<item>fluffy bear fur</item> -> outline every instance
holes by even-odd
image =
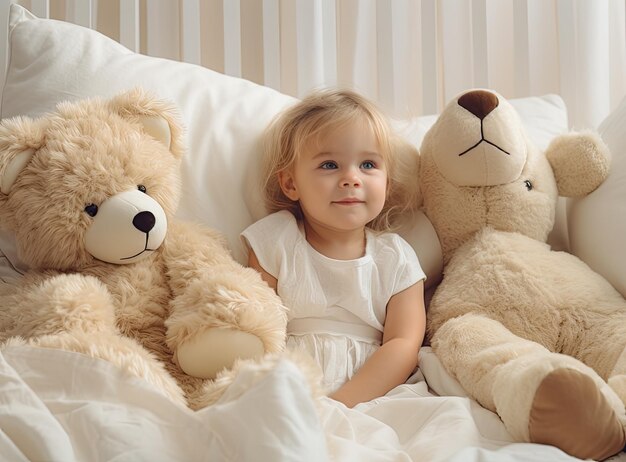
[[[172,108],[138,89],[107,100],[93,99],[58,104],[57,110],[38,119],[18,118],[3,121],[0,125],[0,224],[15,234],[19,255],[31,270],[13,286],[4,287],[0,300],[0,340],[71,350],[110,361],[132,374],[145,378],[173,400],[197,408],[211,403],[218,396],[211,381],[188,375],[179,367],[181,347],[220,329],[233,337],[231,343],[212,345],[206,338],[190,351],[195,362],[214,362],[228,368],[237,356],[259,356],[253,351],[238,351],[242,338],[254,339],[266,353],[281,352],[285,341],[286,311],[280,300],[254,270],[242,267],[232,259],[217,232],[202,226],[177,221],[174,217],[180,194],[179,164],[184,151],[182,132]],[[92,247],[103,253],[101,241],[120,226],[130,227],[129,236],[139,233],[140,246],[124,259],[131,262],[109,262],[93,256]],[[90,236],[99,215],[91,216],[97,205],[102,216],[111,198],[118,198],[137,213],[132,223],[105,222],[96,237]],[[156,223],[145,224],[139,217],[141,210],[132,200],[148,200],[155,208]],[[136,227],[166,227],[162,242],[152,241],[156,231],[137,232]],[[104,254],[129,245],[130,239],[122,238],[104,245]]]
[[[447,370],[484,406],[499,414],[511,434],[518,440],[552,444],[579,458],[604,459],[622,450],[626,441],[625,431],[626,337],[626,301],[610,284],[579,259],[567,253],[554,251],[545,243],[554,223],[557,196],[579,196],[591,193],[606,178],[609,168],[609,153],[600,138],[591,133],[575,133],[557,137],[544,153],[531,144],[512,106],[502,96],[490,91],[472,90],[452,100],[425,137],[421,148],[419,178],[424,211],[437,231],[443,249],[444,269],[443,282],[437,287],[428,309],[428,334],[431,344]]]

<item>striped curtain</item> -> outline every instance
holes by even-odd
[[[18,2],[39,16],[70,21],[97,29],[137,52],[198,64],[233,76],[242,77],[300,98],[315,87],[331,85],[349,86],[373,99],[392,116],[405,117],[438,113],[449,99],[462,90],[475,87],[492,88],[509,98],[555,93],[561,94],[568,107],[573,128],[596,127],[626,94],[626,0],[196,0],[23,0]]]

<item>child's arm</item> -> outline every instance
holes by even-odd
[[[260,264],[253,250],[249,247],[248,267],[252,268],[261,274],[262,279],[267,282],[270,287],[276,291],[277,289],[277,279],[270,274],[265,271]]]
[[[365,363],[352,378],[329,397],[344,403],[348,407],[382,396],[399,384],[404,383],[417,364],[418,358],[418,352],[424,338],[426,318],[423,294],[423,281],[421,281],[393,296],[388,303],[383,335],[383,344]]]

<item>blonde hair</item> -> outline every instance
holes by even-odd
[[[376,231],[387,231],[393,228],[397,218],[415,206],[410,188],[407,183],[407,171],[414,171],[409,168],[410,160],[396,154],[402,152],[406,154],[406,149],[398,149],[403,145],[392,133],[387,120],[374,104],[354,91],[337,89],[327,89],[313,92],[302,100],[281,113],[270,125],[265,136],[262,171],[264,199],[267,210],[271,213],[288,209],[299,221],[303,218],[299,203],[288,198],[282,191],[279,181],[279,174],[292,168],[305,145],[330,130],[336,129],[360,117],[364,117],[372,130],[378,143],[381,155],[387,167],[388,188],[385,204],[381,212],[368,226]],[[417,183],[416,175],[411,181]]]

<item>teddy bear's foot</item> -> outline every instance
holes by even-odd
[[[263,344],[260,338],[250,333],[227,328],[212,328],[196,335],[179,346],[176,351],[176,359],[181,369],[190,376],[208,379],[213,379],[223,369],[231,367],[237,359],[260,358],[265,352]]]
[[[579,371],[571,369],[557,369],[548,374],[543,380],[536,391],[529,418],[529,434],[532,442],[554,445],[579,458],[601,460],[620,452],[626,444],[626,437],[623,427],[612,408],[591,377]]]
[[[509,361],[498,368],[492,387],[496,408],[507,429],[516,440],[553,445],[578,458],[600,460],[620,452],[626,443],[626,436],[621,419],[624,414],[624,406],[618,396],[594,370],[572,357],[546,351],[537,351]]]

